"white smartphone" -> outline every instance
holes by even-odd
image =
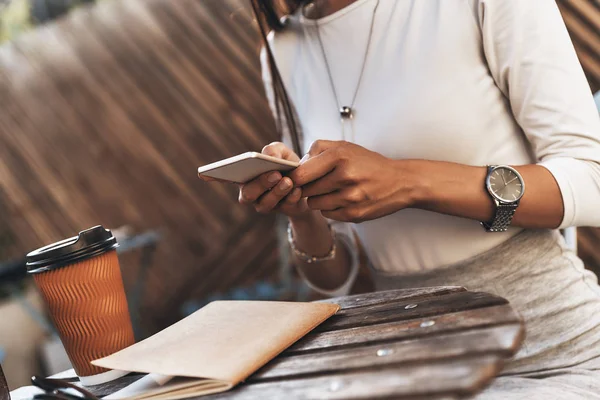
[[[266,172],[273,171],[287,172],[295,169],[300,163],[285,160],[255,152],[247,152],[242,154],[213,163],[198,168],[198,175],[218,179],[224,181],[235,183],[245,183],[253,179]]]

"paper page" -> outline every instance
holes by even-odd
[[[135,397],[161,387],[171,381],[174,377],[154,374],[148,374],[121,389],[103,398],[106,400],[114,400],[125,399],[131,397]]]
[[[195,313],[149,338],[112,355],[92,362],[95,365],[111,369],[185,377],[213,379],[235,385],[247,377],[329,317],[339,309],[339,305],[322,303],[276,302],[258,301],[215,301]]]
[[[148,387],[142,388],[132,388],[133,384],[121,390],[103,398],[105,400],[143,400],[147,399],[158,400],[166,400],[181,399],[189,397],[194,397],[221,392],[228,390],[233,386],[229,383],[212,380],[190,378],[176,378],[161,386]]]

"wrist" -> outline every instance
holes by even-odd
[[[426,205],[433,201],[433,195],[431,178],[431,174],[427,173],[427,164],[422,160],[394,160],[397,172],[398,182],[402,186],[399,191],[401,199],[401,208],[426,208]]]
[[[297,229],[300,228],[310,228],[320,224],[321,220],[326,221],[319,211],[311,210],[307,212],[300,215],[289,216],[288,219],[292,226]]]
[[[313,211],[308,215],[300,218],[294,217],[289,217],[290,225],[297,248],[307,253],[314,255],[323,255],[328,253],[332,246],[332,240],[331,231],[327,220],[323,217],[319,211]]]

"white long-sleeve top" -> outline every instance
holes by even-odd
[[[298,14],[291,17],[285,30],[271,35],[270,44],[289,94],[298,114],[304,137],[304,151],[317,139],[348,140],[391,158],[441,160],[477,166],[496,164],[519,165],[537,163],[547,168],[556,179],[564,201],[564,216],[561,226],[600,226],[600,120],[591,93],[556,4],[554,0],[381,0],[375,15],[371,45],[361,85],[355,102],[354,135],[347,129],[343,138],[338,110],[316,33],[318,24],[341,105],[349,105],[355,90],[365,52],[371,19],[377,0],[358,0],[349,6],[316,22]],[[352,226],[364,245],[373,267],[379,271],[401,274],[451,265],[493,248],[518,232],[520,228],[511,228],[505,233],[486,233],[478,221],[416,209],[405,209],[385,217]],[[263,51],[263,67],[267,96],[273,100],[270,78]]]

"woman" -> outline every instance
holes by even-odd
[[[600,128],[599,118],[588,86],[554,0],[319,0],[297,3],[286,20],[280,20],[271,0],[252,0],[265,32],[272,31],[262,58],[267,94],[284,130],[288,145],[277,142],[264,147],[263,153],[297,161],[301,152],[306,153],[297,169],[287,178],[274,171],[240,187],[240,202],[253,205],[259,212],[279,212],[289,216],[291,245],[299,272],[313,288],[331,296],[348,292],[358,268],[355,234],[367,252],[377,290],[438,285],[461,285],[507,297],[526,321],[527,341],[501,377],[479,397],[483,399],[600,399],[600,289],[595,276],[584,269],[581,260],[565,246],[557,228],[600,225]]]

